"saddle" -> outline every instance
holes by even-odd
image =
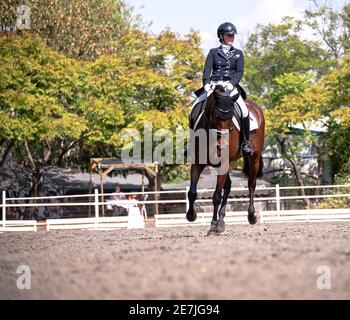
[[[224,94],[218,97],[217,98],[216,106],[214,107],[214,111],[220,118],[225,120],[231,117],[235,117],[240,124],[241,118],[241,111],[238,105],[235,101],[239,98],[240,92],[234,96],[231,96]],[[203,100],[198,103],[194,106],[190,115],[190,129],[194,129],[196,123],[205,109],[206,103],[207,100]]]

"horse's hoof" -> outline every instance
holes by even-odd
[[[189,210],[186,215],[186,217],[189,222],[193,222],[196,221],[197,217],[197,215],[195,211],[193,210]]]
[[[251,225],[255,225],[257,223],[258,219],[256,215],[248,215],[248,220]]]
[[[218,235],[218,222],[212,222],[211,225],[211,227],[207,234],[207,236],[214,236]]]
[[[217,231],[219,233],[223,233],[225,230],[225,222],[222,220],[218,222]]]
[[[207,234],[208,237],[215,236],[219,235],[218,234],[218,232],[213,230],[209,230]]]

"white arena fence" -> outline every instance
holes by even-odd
[[[205,199],[200,198],[203,193],[212,195],[214,189],[206,189],[198,190],[198,198],[196,202],[197,220],[191,223],[186,220],[186,213],[188,206],[187,193],[189,189],[185,190],[129,193],[131,195],[152,195],[155,199],[177,196],[182,199],[173,200],[169,199],[140,201],[136,202],[141,206],[141,213],[135,205],[129,207],[127,216],[109,217],[103,216],[105,209],[108,205],[109,201],[103,201],[115,194],[101,194],[96,188],[94,194],[38,197],[26,198],[6,198],[6,192],[2,191],[2,200],[1,204],[2,218],[0,225],[0,232],[9,231],[36,231],[44,225],[46,231],[64,229],[109,230],[120,228],[144,228],[147,215],[144,205],[180,205],[184,209],[182,213],[170,214],[160,211],[155,217],[155,227],[174,227],[187,226],[210,225],[212,214],[210,206],[212,202],[211,198]],[[303,188],[312,194],[304,196],[295,195],[296,191],[300,190],[300,187],[281,187],[277,185],[273,187],[261,187],[256,189],[265,192],[265,196],[254,196],[255,206],[261,223],[313,222],[334,221],[350,222],[350,210],[349,206],[339,209],[327,208],[323,209],[303,208],[290,210],[283,205],[288,201],[295,203],[301,203],[305,198],[319,203],[325,199],[344,200],[350,200],[350,185],[307,186]],[[86,218],[47,218],[41,223],[35,220],[15,220],[7,219],[8,211],[15,208],[32,208],[79,207],[86,211]],[[247,224],[248,188],[232,188],[231,193],[236,191],[245,195],[241,198],[228,198],[228,206],[242,203],[240,211],[228,210],[224,221],[228,224]],[[315,194],[315,189],[321,189],[321,194]],[[202,209],[209,205],[209,211]]]

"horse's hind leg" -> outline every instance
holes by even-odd
[[[231,181],[230,176],[228,173],[224,187],[224,192],[222,200],[221,205],[219,212],[219,217],[217,229],[218,233],[221,233],[225,231],[225,224],[224,219],[226,211],[226,206],[227,202],[231,189]]]
[[[222,191],[224,186],[227,179],[227,174],[223,175],[219,175],[217,179],[217,183],[215,191],[213,195],[213,204],[214,208],[212,221],[210,230],[208,232],[208,236],[214,235],[218,234],[218,210],[221,203],[222,197]]]
[[[194,203],[197,197],[197,186],[199,178],[206,165],[202,164],[192,164],[191,167],[191,180],[190,189],[187,195],[189,202],[189,208],[187,212],[186,217],[188,221],[193,222],[197,219],[197,215],[194,209]]]

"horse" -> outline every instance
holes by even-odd
[[[214,209],[210,229],[208,232],[208,236],[219,234],[225,232],[225,224],[224,220],[226,209],[227,200],[231,190],[231,181],[229,173],[229,164],[236,161],[242,156],[240,150],[240,143],[243,132],[235,127],[232,118],[235,112],[234,101],[238,96],[232,98],[227,94],[222,86],[217,85],[214,89],[212,94],[207,98],[202,116],[197,122],[195,132],[200,129],[208,133],[215,132],[216,148],[211,148],[207,138],[206,149],[206,155],[217,153],[218,158],[225,151],[224,167],[222,163],[218,165],[225,169],[218,173],[216,188],[212,198]],[[257,223],[257,216],[255,215],[254,200],[254,195],[257,178],[261,178],[263,174],[263,168],[262,153],[264,144],[265,126],[265,120],[262,108],[252,101],[246,100],[246,104],[250,113],[254,115],[257,120],[259,127],[250,133],[249,140],[252,145],[254,150],[254,154],[249,156],[244,156],[243,172],[248,179],[249,196],[248,217],[249,224],[253,225]],[[199,161],[200,148],[204,146],[203,143],[196,146],[196,138],[191,137],[188,149],[192,153],[191,176],[190,188],[187,194],[189,205],[186,215],[187,220],[191,222],[195,221],[197,217],[194,207],[194,204],[197,197],[197,186],[199,178],[205,167],[210,166],[217,168],[218,164],[210,160],[206,161]],[[217,103],[222,97],[231,98],[231,103],[227,104],[224,111]],[[227,137],[229,142],[223,145],[223,140],[227,141]]]

